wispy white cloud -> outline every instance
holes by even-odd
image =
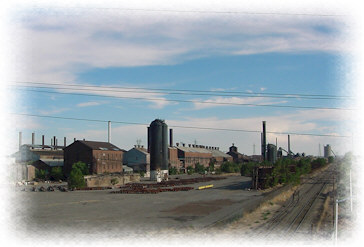
[[[83,107],[94,106],[101,105],[102,103],[95,101],[88,101],[90,102],[85,102],[77,104],[77,107]]]
[[[200,102],[194,102],[194,110],[199,110],[207,108],[216,107],[220,107],[225,106],[231,104],[280,104],[287,103],[287,101],[277,101],[267,100],[267,98],[259,97],[250,98],[232,97],[225,97],[219,96],[217,97],[213,97],[209,99],[205,100],[195,100]]]
[[[18,59],[14,60],[16,76],[18,80],[48,80],[73,81],[76,73],[89,68],[97,68],[129,66],[161,65],[179,63],[192,58],[225,54],[249,54],[269,52],[315,51],[334,52],[347,50],[340,34],[341,23],[333,18],[308,18],[303,19],[292,16],[270,18],[266,16],[253,16],[241,15],[228,18],[217,15],[195,15],[167,13],[160,15],[153,13],[140,13],[136,15],[128,13],[122,15],[111,12],[101,15],[96,11],[86,9],[76,13],[71,11],[63,12],[58,9],[57,14],[39,13],[30,12],[21,16],[20,20],[11,26],[13,41],[13,51]],[[324,26],[329,32],[322,32],[317,26]]]

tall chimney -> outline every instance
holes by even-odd
[[[32,136],[32,145],[36,144],[35,143],[35,133],[33,131]]]
[[[262,142],[262,151],[263,158],[264,162],[266,159],[266,121],[261,122],[263,123],[263,127]]]
[[[111,143],[111,121],[108,121],[108,143]]]
[[[19,151],[20,149],[20,148],[22,144],[22,132],[19,132]]]
[[[64,137],[64,147],[66,147],[66,137]]]
[[[290,135],[288,135],[288,155],[290,156],[291,155],[290,142]]]
[[[44,140],[45,136],[43,134],[42,136],[42,149],[44,149],[45,142],[45,138]]]
[[[56,136],[54,136],[53,139],[53,147],[54,145],[53,149],[55,149],[56,144],[57,146],[56,141]]]
[[[173,129],[170,129],[169,131],[169,135],[170,147],[173,147]]]
[[[74,143],[76,140],[76,138],[74,138]]]

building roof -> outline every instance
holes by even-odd
[[[93,150],[97,150],[114,151],[125,151],[112,144],[107,142],[89,141],[78,140],[75,142],[79,142],[92,149]]]
[[[197,153],[211,153],[212,150],[210,150],[203,148],[186,147],[184,147],[178,146],[177,149],[178,149],[184,152]]]
[[[230,155],[223,152],[219,150],[213,149],[208,151],[211,151],[213,157],[221,157],[228,158],[232,157]]]

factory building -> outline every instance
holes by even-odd
[[[117,173],[121,173],[123,170],[123,156],[125,151],[112,144],[107,142],[87,141],[83,141],[77,140],[68,146],[64,148],[64,173],[67,177],[70,174],[73,164],[79,161],[84,162],[88,166],[90,174]]]
[[[63,150],[58,148],[58,147],[47,145],[24,144],[19,147],[19,151],[13,154],[12,156],[15,160],[15,167],[16,180],[25,180],[30,181],[35,178],[35,173],[36,169],[40,170],[40,169],[44,170],[51,171],[52,167],[63,167],[64,162],[63,157]]]
[[[213,157],[211,152],[204,148],[200,147],[200,145],[193,145],[189,144],[187,148],[183,143],[182,146],[178,145],[177,146],[178,154],[178,158],[180,161],[182,165],[182,169],[185,169],[190,166],[194,168],[195,168],[195,164],[199,163],[199,164],[205,166],[203,167],[208,167]]]
[[[125,165],[133,169],[134,172],[138,172],[142,171],[144,172],[146,177],[150,177],[150,155],[144,147],[144,146],[140,145],[136,145],[131,149],[124,154],[124,159],[123,157],[124,165]]]
[[[229,147],[229,152],[227,154],[231,156],[233,158],[233,162],[236,163],[242,163],[249,162],[250,160],[250,158],[246,155],[242,154],[238,152],[238,149],[235,145],[234,147],[234,142],[230,148]]]
[[[215,165],[215,168],[217,168],[224,162],[229,161],[233,161],[233,157],[221,151],[220,151],[218,147],[214,147],[201,145],[190,144],[189,143],[187,147],[185,144],[180,145],[177,142],[178,158],[181,164],[181,169],[185,169],[190,166],[194,168],[197,163],[205,167],[209,167],[209,166],[212,161]]]
[[[177,168],[178,172],[182,167],[182,165],[179,159],[178,158],[178,149],[175,147],[168,147],[168,159],[169,163],[168,165],[169,167],[173,167]]]

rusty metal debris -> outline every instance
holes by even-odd
[[[200,177],[198,178],[184,179],[165,181],[158,183],[131,183],[121,187],[119,191],[113,191],[109,193],[133,194],[154,194],[162,192],[169,192],[186,191],[194,189],[193,187],[185,187],[187,186],[179,187],[174,187],[184,185],[210,181],[214,180],[218,180],[225,179],[225,177]]]

